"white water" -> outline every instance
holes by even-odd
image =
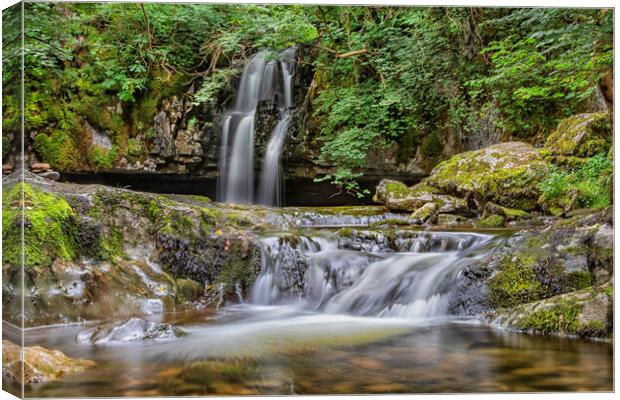
[[[293,240],[277,237],[271,237],[263,239],[261,271],[251,291],[250,303],[265,305],[295,305],[302,309],[314,312],[408,319],[423,319],[447,316],[449,295],[458,274],[463,268],[487,253],[480,248],[490,241],[492,236],[473,234],[420,232],[413,237],[396,240],[400,252],[396,253],[382,245],[374,245],[371,252],[350,250],[360,243],[317,237],[300,237]]]
[[[267,61],[265,52],[258,52],[245,67],[239,87],[234,107],[225,114],[222,124],[221,146],[219,165],[218,200],[230,203],[253,203],[255,199],[255,179],[254,175],[255,161],[255,119],[258,103],[262,100],[273,100],[278,92],[278,71],[281,70],[281,84],[280,119],[273,131],[267,147],[261,175],[258,196],[260,203],[268,205],[279,205],[281,176],[280,169],[281,155],[291,116],[290,111],[292,104],[292,76],[295,47],[282,52],[279,56],[283,61]]]

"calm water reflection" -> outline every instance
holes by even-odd
[[[319,314],[305,314],[298,310],[284,307],[242,307],[215,314],[211,309],[198,313],[169,315],[164,318],[189,332],[186,337],[168,342],[95,346],[75,343],[74,337],[83,327],[46,328],[28,331],[28,345],[37,344],[62,351],[71,356],[95,360],[99,366],[84,373],[65,377],[63,381],[33,386],[25,394],[30,397],[203,395],[385,393],[533,391],[612,391],[612,345],[608,343],[528,335],[494,329],[471,321],[448,320],[420,321],[416,322]]]

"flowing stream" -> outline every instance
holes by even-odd
[[[602,390],[609,390],[613,369],[611,344],[572,339],[529,335],[505,331],[488,325],[475,318],[463,318],[450,315],[449,301],[457,276],[463,268],[488,254],[506,237],[500,234],[383,229],[360,225],[353,227],[311,227],[268,234],[260,238],[260,271],[250,291],[219,307],[148,315],[148,320],[171,323],[185,331],[186,335],[173,339],[94,344],[76,341],[76,335],[84,330],[84,326],[46,327],[27,331],[26,342],[60,350],[73,357],[91,359],[98,363],[97,368],[51,383],[28,387],[27,396],[146,396],[226,394],[305,394]]]
[[[291,117],[293,72],[296,48],[292,47],[281,52],[278,56],[279,61],[269,61],[267,52],[258,52],[246,66],[242,75],[234,107],[224,114],[222,124],[221,145],[219,167],[218,200],[230,203],[253,204],[258,196],[258,203],[269,205],[280,205],[281,190],[280,185],[281,180],[280,164],[281,154]],[[259,183],[258,194],[255,194],[255,125],[256,113],[259,102],[263,100],[273,101],[278,94],[278,105],[280,116],[268,142]]]

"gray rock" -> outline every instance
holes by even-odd
[[[39,176],[46,179],[55,181],[59,179],[60,178],[60,174],[58,172],[54,171],[46,171],[48,172],[43,172],[36,174]]]
[[[90,342],[94,344],[99,344],[113,342],[121,342],[136,341],[158,339],[173,339],[185,334],[183,331],[169,324],[165,324],[153,322],[138,318],[132,318],[125,321],[121,321],[100,325],[90,329],[81,332],[76,335],[76,342]]]

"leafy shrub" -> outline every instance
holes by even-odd
[[[607,185],[613,171],[613,164],[605,155],[600,154],[590,158],[580,166],[565,171],[556,166],[547,178],[540,183],[541,197],[540,202],[549,209],[553,207],[567,208],[573,205],[597,209],[603,208],[610,204],[610,200]]]

